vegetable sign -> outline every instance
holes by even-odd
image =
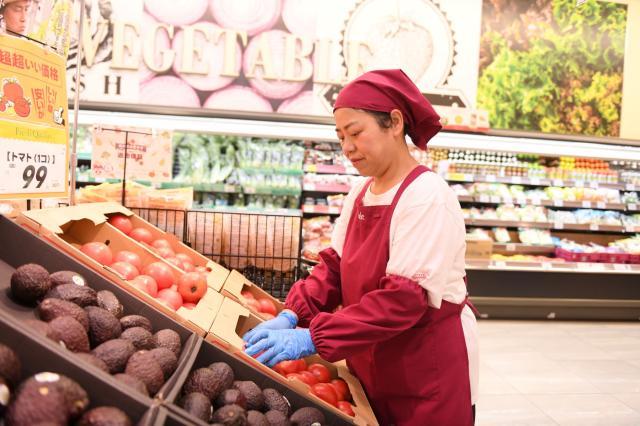
[[[68,186],[68,140],[67,105],[65,63],[64,57],[29,41],[7,35],[0,34],[0,198],[20,198],[59,197],[67,196]]]

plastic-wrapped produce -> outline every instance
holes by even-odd
[[[210,9],[214,18],[219,25],[226,28],[232,28],[238,30],[245,30],[251,36],[267,30],[273,27],[280,17],[282,6],[282,0],[210,0]]]
[[[202,51],[202,58],[197,58],[194,53],[194,68],[199,71],[207,71],[207,74],[196,74],[182,71],[184,35],[184,31],[179,31],[175,36],[173,42],[173,49],[176,53],[173,70],[195,89],[205,91],[211,91],[220,89],[227,86],[236,79],[233,77],[220,76],[224,68],[225,44],[222,35],[217,42],[213,43],[200,31],[195,32],[194,41],[194,50]],[[204,29],[212,36],[218,34],[221,28],[212,23],[206,22],[200,22],[198,25]],[[234,72],[239,73],[241,65],[241,59],[242,55],[240,43],[237,40],[235,44],[236,50],[235,54],[236,62],[233,66]]]
[[[162,56],[160,52],[171,49],[171,42],[166,31],[162,30],[158,30],[155,34],[155,46],[154,65],[159,66],[162,62]],[[146,40],[152,28],[155,28],[155,25],[158,21],[148,14],[144,13],[142,17],[142,22],[141,26],[142,34],[142,39]],[[155,72],[148,68],[145,62],[141,61],[140,67],[138,73],[140,82],[145,82],[152,78],[155,74]]]
[[[252,89],[248,87],[238,86],[232,86],[213,93],[205,102],[204,107],[212,109],[222,109],[248,111],[265,112],[273,112],[273,108],[270,102],[258,94]]]
[[[208,4],[207,0],[181,0],[177,2],[173,0],[145,0],[145,7],[149,13],[162,22],[177,25],[186,25],[191,24],[197,21],[203,16],[207,9]]]
[[[141,85],[140,94],[140,102],[144,104],[155,105],[167,105],[167,102],[170,102],[169,106],[174,106],[196,108],[200,108],[200,101],[196,91],[181,79],[173,76],[161,76],[156,77]]]
[[[318,17],[319,8],[321,3],[316,0],[284,0],[282,15],[283,22],[289,31],[293,34],[314,39],[316,38],[316,28]]]
[[[511,238],[507,229],[505,228],[493,228],[493,232],[495,239],[496,242],[503,243],[507,243],[511,242]]]
[[[270,99],[284,99],[292,97],[301,91],[306,82],[296,82],[265,78],[265,69],[261,66],[253,66],[261,53],[260,47],[263,39],[265,38],[271,54],[272,71],[276,77],[280,77],[284,75],[285,39],[288,33],[280,30],[273,30],[264,32],[258,35],[251,40],[245,51],[243,59],[243,69],[245,74],[248,78],[250,85],[256,89],[260,94]],[[250,76],[247,75],[253,71],[254,75]],[[297,76],[299,69],[296,69]],[[301,66],[296,63],[297,67]]]

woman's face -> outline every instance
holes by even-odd
[[[394,135],[392,129],[386,129],[381,127],[374,116],[364,111],[350,108],[339,108],[334,113],[336,125],[336,132],[344,155],[350,160],[361,175],[366,176],[381,176],[388,168],[397,151],[395,147]]]

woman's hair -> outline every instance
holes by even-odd
[[[362,109],[360,110],[374,117],[377,123],[381,128],[386,129],[391,128],[392,124],[392,120],[391,116],[389,112],[384,112]],[[408,128],[407,123],[404,123],[404,134],[406,137]]]

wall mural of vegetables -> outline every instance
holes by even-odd
[[[619,136],[624,50],[627,15],[626,5],[602,1],[588,0],[578,7],[575,0],[484,0],[478,93],[478,107],[488,110],[492,128],[603,136]]]

